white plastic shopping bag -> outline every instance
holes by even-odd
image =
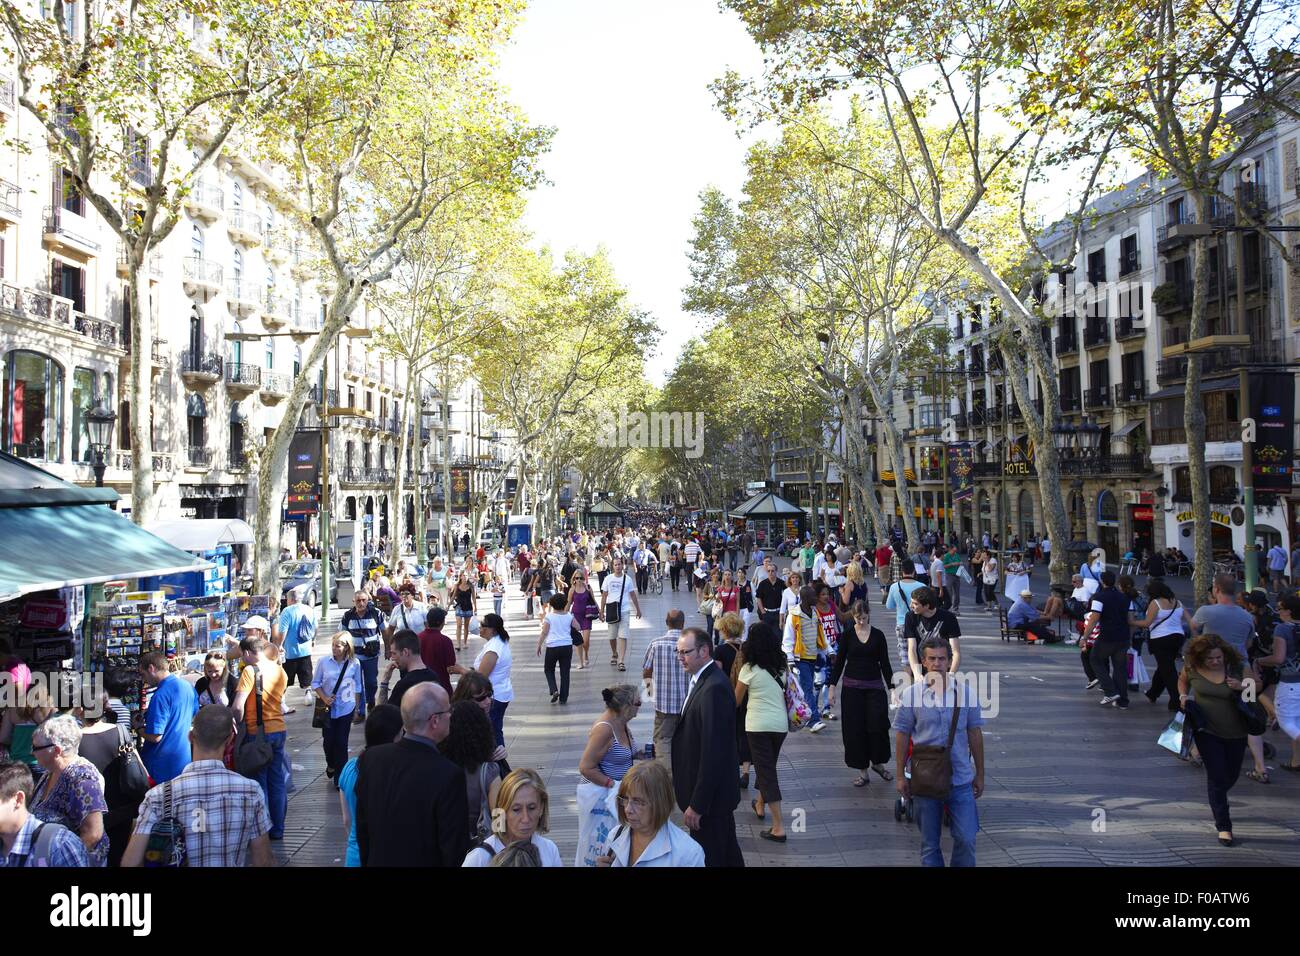
[[[607,845],[618,823],[617,812],[617,798],[618,786],[606,788],[584,780],[576,789],[579,817],[579,835],[574,867],[595,867],[597,858],[607,853]]]

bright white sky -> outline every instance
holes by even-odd
[[[525,221],[539,245],[550,244],[558,258],[570,247],[589,251],[604,243],[633,301],[655,315],[663,332],[658,351],[646,368],[651,380],[661,384],[699,322],[681,311],[681,291],[689,279],[687,251],[700,190],[715,184],[735,198],[743,186],[746,142],[714,107],[708,84],[731,66],[748,76],[761,73],[761,56],[734,14],[720,12],[713,0],[533,0],[503,61],[502,78],[533,123],[558,127],[552,150],[542,161],[551,186],[543,186],[531,196]]]

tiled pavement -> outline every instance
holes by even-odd
[[[1132,865],[1195,866],[1300,864],[1300,780],[1279,770],[1267,787],[1243,777],[1230,794],[1237,848],[1217,845],[1202,772],[1174,758],[1155,743],[1168,718],[1163,702],[1154,708],[1138,695],[1128,713],[1097,706],[1098,692],[1086,692],[1077,652],[1073,648],[1002,643],[989,616],[972,609],[963,614],[963,669],[998,673],[998,716],[985,724],[986,790],[979,803],[981,829],[977,847],[979,865]],[[894,785],[875,778],[864,790],[849,785],[855,773],[844,766],[838,721],[815,737],[803,731],[788,738],[778,766],[790,841],[782,847],[762,841],[746,795],[735,815],[740,845],[750,866],[918,865],[920,843],[915,827],[893,821]],[[610,666],[598,631],[593,637],[593,669],[574,671],[570,703],[564,708],[550,705],[540,659],[533,656],[539,626],[523,620],[523,601],[513,587],[504,612],[513,641],[515,698],[504,720],[511,765],[535,768],[547,783],[551,799],[551,834],[566,861],[572,860],[577,841],[576,768],[591,724],[600,712],[600,689],[623,680],[639,682],[633,666],[623,675]],[[326,779],[319,737],[295,687],[297,713],[287,718],[297,789],[290,797],[285,840],[274,847],[277,858],[287,865],[341,865],[345,841],[337,796]],[[647,643],[663,631],[663,616],[670,606],[691,606],[689,595],[667,593],[641,601],[645,618],[633,621],[629,660],[639,665]],[[654,713],[646,706],[632,727],[638,746],[648,739]],[[872,615],[893,643],[892,620],[877,602]],[[1268,738],[1286,755],[1287,738],[1275,731]],[[794,812],[802,810],[803,832],[797,832]],[[352,736],[354,751],[363,741],[358,727]],[[687,623],[701,623],[692,606]]]

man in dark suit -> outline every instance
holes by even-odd
[[[671,755],[673,783],[677,801],[693,838],[704,848],[706,867],[745,866],[736,837],[734,811],[740,800],[735,722],[736,716],[735,698],[729,678],[712,659],[711,640],[701,628],[686,628],[677,641],[677,656],[691,679],[686,699],[672,739]]]
[[[438,752],[437,744],[448,736],[450,711],[448,694],[436,681],[414,685],[403,697],[400,705],[405,736],[397,742],[368,748],[359,758],[356,791],[356,834],[362,866],[429,867],[460,867],[469,849],[467,796],[463,771]]]

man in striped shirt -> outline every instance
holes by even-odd
[[[169,788],[172,817],[180,821],[185,833],[186,867],[233,867],[274,865],[269,840],[271,822],[260,784],[225,768],[223,753],[235,730],[230,709],[214,704],[203,707],[195,717],[189,735],[193,759],[178,777],[148,791],[141,805],[133,833],[121,864],[125,867],[141,867],[152,830],[164,814]]]
[[[701,550],[698,540],[692,538],[686,545],[684,550],[686,562],[688,567],[693,567],[697,564]]]
[[[370,604],[370,595],[364,591],[358,591],[354,598],[354,607],[345,612],[342,618],[341,627],[350,634],[362,673],[364,686],[363,707],[358,710],[353,722],[360,723],[364,721],[366,713],[375,706],[375,697],[378,687],[378,670],[382,636],[386,622],[384,614]]]

